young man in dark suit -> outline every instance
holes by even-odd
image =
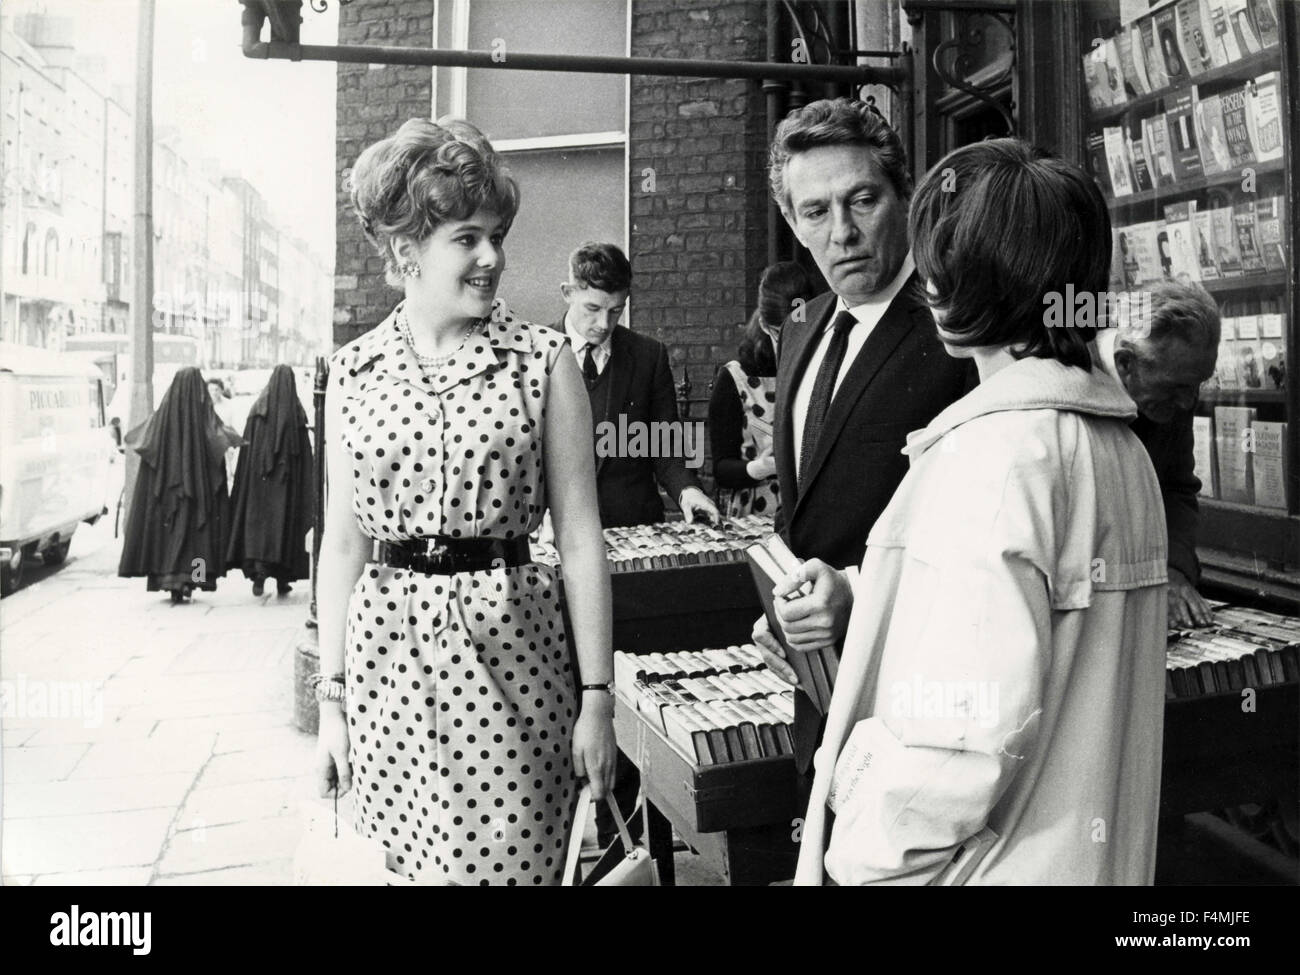
[[[906,472],[907,460],[901,453],[908,432],[922,428],[976,383],[969,361],[950,358],[939,341],[912,262],[907,235],[907,215],[912,183],[905,152],[897,133],[861,101],[820,100],[790,114],[778,127],[770,155],[771,191],[798,240],[807,248],[832,289],[795,311],[783,326],[778,368],[774,450],[788,545],[806,564],[779,592],[794,591],[805,578],[815,583],[811,594],[777,604],[787,639],[797,651],[840,646],[852,604],[851,580],[864,556],[867,536]],[[796,691],[794,734],[798,770],[807,773],[823,725],[809,698]],[[793,683],[794,678],[763,618],[755,625],[754,638],[772,667]]]
[[[591,407],[601,525],[606,528],[663,522],[666,518],[659,487],[678,503],[687,522],[698,517],[717,524],[719,513],[685,463],[686,458],[676,452],[654,451],[654,457],[619,441],[623,431],[666,429],[663,424],[679,425],[675,391],[666,348],[662,343],[618,325],[630,294],[631,264],[618,246],[588,241],[570,255],[570,273],[560,290],[568,307],[561,321],[551,326],[567,334],[587,386]],[[619,751],[614,794],[625,816],[632,812],[640,784],[637,767]],[[618,836],[607,807],[602,802],[597,809],[598,840],[606,847]],[[677,443],[703,451],[703,442]]]
[[[598,497],[603,528],[662,522],[665,516],[659,486],[677,503],[688,521],[698,516],[716,524],[719,514],[686,464],[686,457],[675,452],[653,451],[660,456],[648,456],[617,441],[623,430],[669,429],[655,424],[678,426],[679,420],[673,379],[665,345],[651,338],[617,326],[631,292],[631,266],[623,252],[611,243],[584,243],[570,256],[570,275],[560,289],[567,305],[563,319],[552,327],[567,333],[589,392],[597,453]],[[704,444],[682,440],[681,445],[702,451]]]

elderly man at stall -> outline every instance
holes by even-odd
[[[1200,385],[1214,374],[1220,335],[1220,314],[1214,300],[1200,285],[1165,281],[1152,286],[1116,323],[1116,327],[1099,330],[1093,351],[1094,361],[1106,372],[1120,381],[1140,411],[1132,427],[1151,459],[1160,487],[1165,511],[1169,543],[1169,624],[1176,627],[1207,625],[1211,620],[1210,608],[1195,588],[1201,573],[1195,549],[1199,514],[1197,497],[1202,484],[1194,472],[1192,417]]]

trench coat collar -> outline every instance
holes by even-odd
[[[1066,365],[1054,359],[1027,357],[1005,367],[944,410],[924,429],[911,432],[903,452],[914,459],[945,435],[963,424],[979,417],[998,412],[1047,409],[1076,412],[1131,421],[1137,414],[1135,405],[1118,381],[1096,366],[1089,371]]]
[[[500,368],[509,352],[528,354],[534,349],[531,332],[526,322],[516,319],[500,299],[495,299],[484,328],[470,338],[443,368],[427,373],[421,368],[402,331],[399,320],[404,304],[399,304],[380,327],[379,356],[375,370],[438,395],[490,369]]]

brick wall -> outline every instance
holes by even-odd
[[[704,418],[709,385],[716,367],[733,356],[765,262],[766,150],[764,99],[757,81],[634,76],[631,81],[629,174],[630,254],[634,267],[634,326],[668,344],[675,378],[690,377],[693,418]],[[338,208],[334,340],[339,345],[375,326],[401,295],[384,284],[382,263],[360,231],[343,188],[344,173],[365,146],[392,133],[405,119],[430,115],[431,73],[428,68],[339,64],[337,88],[337,136]],[[766,8],[762,0],[724,0],[708,4],[686,4],[673,0],[632,0],[632,55],[764,61]],[[433,0],[384,0],[340,7],[339,44],[428,45],[432,30]]]
[[[717,366],[733,357],[766,257],[766,139],[763,95],[758,81],[633,76],[630,103],[630,256],[634,267],[633,325],[667,344],[676,381],[690,377],[692,418],[704,419],[709,385]],[[632,56],[765,61],[766,7],[762,0],[724,0],[707,4],[685,4],[671,0],[632,0]]]
[[[402,122],[414,117],[431,116],[432,74],[428,67],[378,66],[340,63],[337,72],[337,238],[333,336],[336,347],[352,340],[382,321],[401,295],[384,282],[383,263],[361,232],[344,187],[345,173],[366,146],[395,132]],[[434,0],[367,1],[339,7],[339,43],[428,47],[432,33]]]

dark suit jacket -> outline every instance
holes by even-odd
[[[608,376],[603,403],[593,404],[593,422],[598,426],[605,420],[619,427],[621,414],[626,417],[625,423],[677,422],[679,417],[673,378],[664,344],[620,326],[612,332],[610,358],[604,369]],[[601,526],[608,528],[664,521],[664,508],[656,483],[675,501],[686,487],[699,487],[698,479],[685,465],[683,457],[660,457],[596,456],[596,467]],[[563,317],[550,327],[565,332]]]
[[[908,432],[925,427],[936,415],[978,382],[972,362],[951,358],[938,340],[931,312],[918,295],[915,274],[900,291],[859,352],[831,404],[813,457],[806,461],[802,490],[796,476],[792,405],[816,344],[836,306],[836,295],[825,293],[806,305],[804,324],[787,320],[782,328],[778,369],[774,451],[785,523],[782,534],[794,554],[802,559],[818,558],[839,569],[862,563],[868,534],[908,469],[908,459],[901,453]],[[801,772],[807,769],[820,732],[820,720],[804,694],[796,693],[795,758]]]
[[[1194,472],[1194,451],[1193,416],[1190,411],[1165,424],[1155,423],[1140,416],[1133,422],[1132,429],[1147,451],[1159,482],[1166,516],[1168,540],[1168,565],[1179,571],[1195,586],[1199,581],[1200,567],[1196,552],[1196,540],[1199,511],[1197,496],[1202,484]]]

